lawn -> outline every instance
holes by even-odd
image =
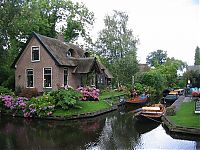
[[[113,97],[125,95],[125,93],[124,92],[120,92],[112,90],[113,91],[106,91],[102,93],[101,93],[99,98],[101,99],[99,100],[103,100],[107,98],[112,98]]]
[[[193,101],[189,102],[186,102],[182,103],[180,107],[175,116],[169,116],[170,119],[177,125],[189,127],[199,127],[200,129],[200,114],[196,114],[194,113],[195,107],[195,102]]]
[[[78,108],[75,108],[67,110],[56,110],[53,115],[56,116],[69,116],[81,114],[85,113],[89,113],[96,112],[100,110],[111,108],[113,103],[115,103],[112,101],[116,101],[119,100],[113,97],[123,95],[125,94],[121,92],[111,91],[109,92],[103,92],[100,96],[100,100],[98,101],[80,101],[78,104]],[[108,98],[113,98],[109,101],[110,100],[104,100]]]

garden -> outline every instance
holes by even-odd
[[[76,89],[70,88],[72,87],[67,87],[61,88],[55,91],[46,92],[39,96],[34,96],[29,98],[21,96],[16,96],[16,94],[10,90],[4,87],[0,87],[0,109],[1,113],[10,115],[15,116],[22,116],[27,118],[32,117],[41,117],[54,116],[58,117],[59,116],[64,116],[68,117],[84,113],[90,113],[111,108],[115,104],[119,102],[119,100],[113,97],[115,97],[127,94],[123,91],[120,92],[112,90],[102,91],[93,87],[80,87]]]

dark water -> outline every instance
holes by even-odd
[[[45,150],[77,150],[81,149],[96,150],[120,150],[143,149],[179,149],[196,150],[200,149],[200,140],[196,137],[186,137],[180,136],[175,135],[174,138],[166,133],[166,131],[160,123],[142,123],[135,120],[132,116],[132,114],[119,111],[116,111],[105,115],[90,119],[85,119],[77,121],[60,121],[38,120],[28,120],[21,118],[7,118],[2,116],[0,119],[0,150],[39,150],[37,149]],[[187,139],[189,140],[182,140]]]

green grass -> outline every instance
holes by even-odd
[[[193,101],[189,102],[186,102],[182,103],[180,107],[175,116],[169,116],[170,119],[177,125],[188,127],[196,127],[200,128],[200,114],[196,114],[194,113],[195,107],[195,102]]]
[[[78,105],[79,108],[75,108],[67,110],[56,110],[53,115],[56,116],[65,116],[69,117],[69,116],[81,114],[85,113],[89,113],[96,112],[100,110],[111,108],[113,106],[111,105],[115,103],[116,100],[117,102],[120,101],[116,98],[113,97],[124,95],[126,93],[115,91],[108,91],[101,93],[101,94],[99,98],[101,100],[97,101],[80,101]],[[111,98],[111,100],[104,101],[108,98]]]
[[[79,108],[75,108],[67,110],[56,110],[53,115],[56,116],[69,116],[76,115],[84,113],[89,113],[98,111],[104,109],[111,108],[111,105],[110,105],[106,102],[102,100],[98,101],[80,101],[78,105],[78,107],[81,107]]]
[[[125,95],[125,93],[124,92],[120,92],[112,90],[113,91],[106,91],[100,94],[99,98],[101,99],[99,100],[103,100],[107,98],[110,98],[118,96]]]

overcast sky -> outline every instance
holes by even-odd
[[[146,57],[150,52],[155,51],[159,49],[167,51],[168,57],[174,57],[188,63],[188,65],[194,65],[194,59],[195,49],[198,45],[200,48],[200,11],[199,0],[72,0],[74,1],[83,2],[88,9],[94,13],[96,19],[92,33],[93,38],[97,37],[97,33],[104,28],[104,24],[103,20],[106,15],[112,15],[114,10],[123,11],[127,13],[129,17],[128,28],[132,29],[135,36],[139,38],[140,42],[137,53],[138,59],[141,63],[146,63]]]

